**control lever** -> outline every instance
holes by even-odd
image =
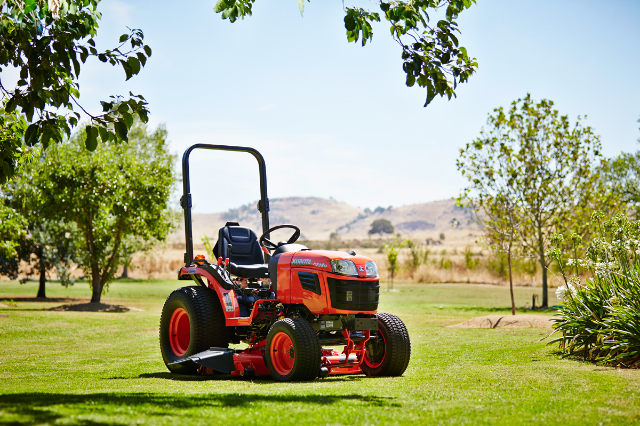
[[[232,244],[231,243],[227,244],[227,257],[224,262],[224,267],[225,273],[227,273],[228,275],[227,269],[228,271],[229,260],[230,262],[229,257],[231,254],[232,248]]]

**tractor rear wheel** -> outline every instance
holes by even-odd
[[[214,347],[228,347],[230,334],[228,329],[225,325],[225,319],[216,291],[200,286],[190,286],[177,289],[170,294],[163,307],[160,324],[160,347],[164,363],[172,373],[185,374],[197,374],[197,366],[173,365],[167,365],[177,360]]]
[[[271,327],[267,336],[266,345],[266,362],[272,376],[279,381],[307,381],[315,379],[320,372],[321,356],[321,346],[315,330],[304,318],[285,318],[274,323]]]
[[[401,376],[407,368],[410,359],[411,351],[411,347],[409,335],[405,325],[400,318],[394,315],[386,313],[378,313],[378,331],[372,334],[371,338],[365,345],[365,353],[361,368],[366,375],[373,376]]]

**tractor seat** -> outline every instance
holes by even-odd
[[[247,227],[240,226],[237,222],[228,222],[219,231],[218,241],[214,247],[213,251],[220,257],[230,259],[229,270],[232,274],[242,278],[269,278],[268,267],[264,262],[263,252],[254,231]],[[231,253],[228,252],[228,244],[231,244]]]
[[[229,266],[229,271],[233,274],[239,277],[246,278],[269,278],[268,270],[268,266],[266,264],[254,265],[238,265],[230,261]]]

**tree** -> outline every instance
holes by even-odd
[[[603,164],[602,171],[603,180],[605,185],[615,191],[625,205],[627,206],[628,212],[634,216],[636,220],[640,220],[640,150],[635,153],[623,153]],[[640,137],[637,141],[640,142]]]
[[[616,210],[616,197],[601,184],[598,166],[601,159],[599,138],[589,126],[583,126],[581,117],[572,125],[567,116],[560,116],[552,101],[545,100],[535,103],[528,94],[525,98],[514,101],[508,111],[498,107],[487,119],[488,130],[483,129],[480,136],[461,150],[457,166],[469,183],[459,200],[471,200],[475,208],[483,210],[500,204],[501,200],[508,201],[512,209],[495,210],[502,220],[513,213],[520,224],[522,252],[537,259],[542,267],[543,308],[548,306],[547,287],[547,268],[549,261],[545,254],[550,234],[569,230],[583,236],[593,231],[589,219],[591,209]]]
[[[402,247],[406,245],[406,241],[401,240],[399,236],[394,235],[394,239],[384,245],[385,250],[389,267],[388,271],[389,275],[389,290],[393,289],[394,279],[396,272],[400,269],[400,265],[398,259],[399,254]]]
[[[41,161],[33,167],[33,179],[30,192],[23,195],[30,209],[41,213],[44,217],[73,223],[77,226],[80,236],[77,241],[79,262],[90,282],[92,289],[92,302],[98,303],[123,260],[122,255],[133,251],[132,247],[143,248],[166,238],[174,223],[174,215],[169,207],[169,198],[176,180],[173,168],[174,158],[167,150],[166,131],[162,126],[152,133],[148,133],[145,125],[138,123],[132,127],[129,144],[117,144],[110,141],[99,146],[92,152],[83,149],[84,131],[80,132],[67,142],[49,147]]]
[[[376,234],[381,234],[383,233],[390,234],[394,233],[394,228],[390,221],[386,219],[376,219],[371,224],[371,228],[368,232],[369,235]]]
[[[115,48],[100,52],[96,49],[94,40],[101,15],[97,8],[99,0],[0,0],[0,73],[7,68],[19,68],[19,78],[15,87],[5,87],[6,82],[0,78],[0,99],[7,113],[11,114],[19,108],[27,120],[21,123],[25,146],[32,147],[38,144],[45,148],[52,142],[61,143],[65,135],[69,137],[72,129],[76,126],[84,113],[90,120],[83,135],[88,150],[95,150],[99,138],[104,142],[126,141],[135,115],[146,123],[148,113],[146,100],[141,96],[130,93],[128,98],[113,95],[109,101],[102,102],[102,114],[91,114],[79,103],[80,91],[78,80],[82,64],[92,57],[114,66],[122,66],[127,80],[138,73],[151,55],[151,49],[143,43],[143,32],[136,28],[121,36]],[[0,184],[16,173],[16,166],[28,152],[22,149],[22,140],[0,138],[0,147],[2,166],[0,170]],[[4,131],[5,123],[0,122],[0,132]]]
[[[472,6],[476,0],[406,0],[386,1],[382,0],[378,4],[385,19],[389,22],[391,34],[402,50],[403,69],[406,74],[406,85],[410,87],[416,84],[427,89],[425,108],[437,95],[451,99],[458,84],[466,82],[476,70],[477,64],[474,58],[469,57],[466,48],[460,46],[456,34],[460,32],[455,21],[460,13]],[[345,14],[344,21],[348,42],[361,42],[364,47],[373,37],[372,22],[380,22],[380,14],[357,7],[344,7]],[[218,0],[214,7],[214,11],[221,14],[223,18],[234,22],[252,14],[252,7],[255,0]],[[439,19],[435,25],[431,24],[429,13],[435,13],[440,9],[445,9],[445,19]],[[301,14],[304,10],[304,0],[298,0]]]
[[[508,273],[512,315],[516,315],[515,298],[514,300],[512,265],[512,255],[515,249],[521,242],[520,226],[523,219],[519,216],[521,209],[513,203],[518,199],[511,191],[510,187],[501,187],[497,193],[499,195],[483,204],[480,223],[484,238],[492,250],[507,254]]]
[[[72,263],[76,261],[76,248],[74,240],[75,228],[74,224],[48,220],[42,217],[35,220],[32,216],[30,220],[26,220],[26,233],[18,241],[18,245],[14,256],[4,258],[0,263],[0,274],[9,276],[14,279],[18,277],[18,269],[21,261],[27,262],[30,266],[29,276],[35,273],[39,276],[39,283],[36,298],[46,298],[46,286],[47,275],[55,268],[60,283],[65,286],[73,285],[73,279],[68,270]],[[14,196],[17,192],[13,192],[12,197],[19,198]]]

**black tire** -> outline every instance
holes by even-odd
[[[304,319],[300,318],[285,318],[274,323],[271,327],[268,334],[266,342],[266,362],[273,378],[279,381],[308,381],[313,380],[319,375],[320,369],[322,349],[316,332],[310,324]],[[280,333],[284,333],[290,338],[295,357],[293,355],[293,366],[288,374],[284,374],[274,366],[274,358],[279,356],[272,346],[275,336]]]
[[[172,373],[185,374],[196,374],[198,366],[172,365],[167,364],[213,347],[228,347],[230,336],[230,329],[225,326],[225,319],[216,291],[200,286],[189,286],[180,288],[172,292],[165,302],[162,312],[160,324],[160,347],[164,363]],[[172,316],[177,309],[184,309],[188,316],[190,328],[188,346],[185,353],[176,355],[171,345],[169,329]]]
[[[400,318],[394,315],[386,313],[378,313],[378,332],[372,332],[372,336],[377,336],[377,339],[372,339],[366,343],[365,361],[360,365],[364,373],[369,376],[401,376],[405,371],[409,363],[411,352],[411,346],[409,334],[405,325]]]

